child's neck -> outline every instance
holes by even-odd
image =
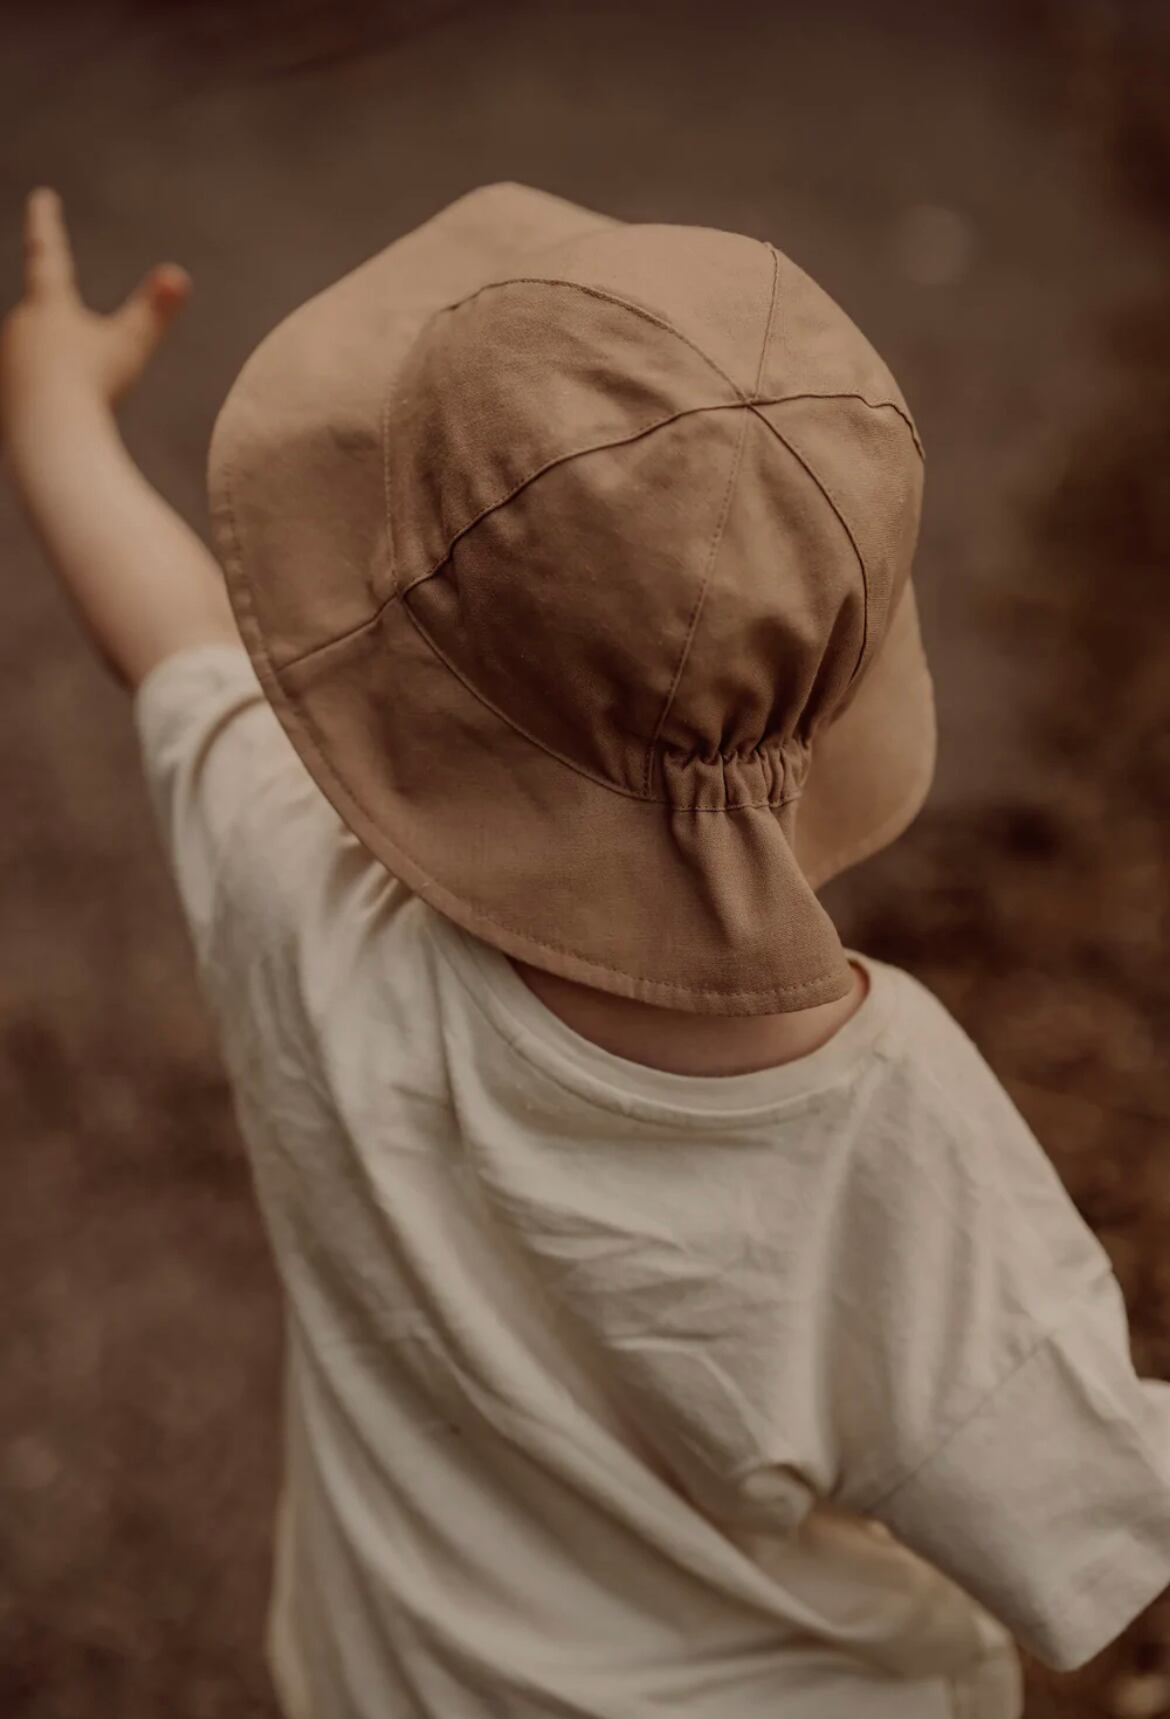
[[[855,986],[843,999],[804,1010],[752,1017],[702,1015],[672,1010],[605,993],[509,958],[515,971],[547,1008],[582,1037],[629,1061],[681,1075],[726,1076],[757,1071],[805,1057],[828,1041],[860,1007],[870,987],[866,973],[850,963]]]

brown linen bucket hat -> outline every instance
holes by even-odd
[[[363,846],[438,912],[509,956],[608,992],[687,1012],[745,1015],[793,1011],[844,997],[852,982],[843,944],[814,890],[898,837],[923,805],[934,770],[935,712],[911,579],[923,485],[923,450],[903,395],[880,357],[829,296],[769,242],[706,227],[623,222],[518,183],[494,183],[465,194],[289,314],[248,357],[216,419],[207,462],[212,528],[241,636],[274,713],[315,782]]]

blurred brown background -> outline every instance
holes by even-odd
[[[62,191],[89,302],[111,309],[154,261],[179,260],[196,281],[185,318],[121,420],[144,471],[205,537],[204,461],[213,415],[248,351],[286,312],[476,182],[515,177],[622,216],[733,227],[773,239],[836,296],[888,359],[914,410],[927,450],[926,508],[916,571],[940,704],[941,767],[930,807],[897,847],[824,893],[849,941],[920,975],[945,1001],[1005,1082],[1115,1262],[1130,1308],[1137,1370],[1170,1378],[1170,632],[1170,15],[1165,5],[993,0],[960,5],[702,0],[600,5],[291,0],[7,7],[0,64],[0,203],[5,215],[3,309],[18,296],[21,200],[41,181]],[[260,1654],[278,1447],[279,1307],[219,1060],[139,773],[126,700],[92,659],[6,485],[0,485],[0,1189],[0,1713],[7,1719],[212,1719],[273,1713]],[[1151,1719],[1170,1712],[1170,1602],[1160,1602],[1088,1668],[1061,1679],[1029,1664],[1029,1719]]]

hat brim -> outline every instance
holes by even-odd
[[[374,573],[380,551],[380,410],[388,381],[432,311],[543,248],[617,222],[525,185],[496,184],[470,192],[289,315],[246,362],[216,420],[207,467],[213,529],[240,635],[281,725],[320,789],[367,849],[437,911],[509,955],[610,992],[688,1012],[746,1015],[790,1011],[842,998],[853,983],[838,935],[813,890],[895,839],[920,810],[934,773],[934,705],[912,586],[907,583],[881,648],[845,713],[818,737],[802,799],[781,815],[767,806],[705,821],[620,792],[553,756],[488,705],[442,660],[405,602],[380,603]],[[322,437],[320,400],[328,390],[330,434]]]

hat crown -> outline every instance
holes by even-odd
[[[910,570],[921,491],[921,452],[905,403],[877,355],[829,297],[770,245],[709,229],[626,225],[533,188],[504,182],[472,190],[294,311],[250,356],[215,424],[208,467],[212,523],[241,635],[288,739],[349,828],[411,891],[485,941],[570,978],[666,1007],[735,1014],[802,1008],[844,995],[850,977],[839,937],[814,892],[823,881],[893,841],[922,805],[934,767],[934,710]]]
[[[880,357],[827,294],[768,244],[706,228],[635,226],[597,232],[547,251],[521,275],[506,273],[435,313],[418,336],[386,411],[391,557],[387,588],[398,595],[452,666],[501,712],[554,750],[632,791],[652,793],[662,752],[721,763],[808,738],[841,707],[857,672],[879,643],[893,599],[910,570],[921,496],[921,460],[904,402]]]

